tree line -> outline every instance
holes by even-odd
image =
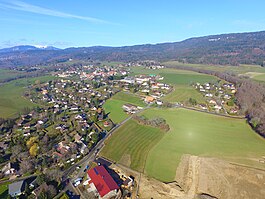
[[[171,129],[170,128],[168,124],[167,124],[165,119],[161,118],[158,118],[148,119],[144,116],[140,116],[137,115],[133,116],[133,119],[137,121],[139,124],[152,126],[153,127],[159,128],[164,131],[167,132]]]

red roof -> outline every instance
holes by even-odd
[[[89,183],[93,183],[95,186],[101,197],[105,196],[107,194],[111,191],[117,189],[119,189],[119,187],[117,184],[107,171],[104,166],[101,165],[89,170],[87,172],[91,180]]]

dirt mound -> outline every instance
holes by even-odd
[[[140,185],[139,194],[139,198],[144,199],[148,199],[152,198],[157,199],[157,198],[174,199],[178,199],[183,198],[184,194],[184,192],[180,189],[176,183],[170,183],[166,184],[151,178],[146,177],[148,176],[142,175]]]
[[[227,199],[231,198],[236,199],[252,198],[259,199],[263,199],[265,194],[265,171],[249,168],[237,165],[230,164],[230,163],[219,159],[213,158],[206,158],[188,155],[184,155],[178,168],[176,172],[176,181],[179,186],[184,190],[187,198],[212,198]]]

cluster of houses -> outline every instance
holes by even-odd
[[[154,70],[161,69],[165,68],[164,65],[163,66],[160,62],[152,60],[146,60],[146,61],[130,62],[125,65],[131,67],[133,66],[136,67],[134,66],[139,67],[143,67],[147,69],[152,69]]]
[[[105,133],[115,125],[102,108],[105,101],[118,92],[122,90],[128,91],[128,87],[135,88],[137,93],[139,93],[147,103],[152,103],[169,90],[169,86],[159,82],[162,78],[158,76],[144,76],[144,75],[133,77],[133,82],[127,82],[127,78],[117,79],[109,77],[127,75],[128,71],[122,67],[108,67],[106,66],[95,68],[91,66],[83,67],[84,71],[70,69],[58,72],[58,76],[63,76],[64,78],[58,78],[44,83],[39,83],[29,86],[29,91],[27,97],[36,104],[40,105],[20,116],[1,140],[0,145],[0,150],[2,157],[5,157],[4,163],[5,166],[0,173],[6,177],[11,178],[15,176],[24,174],[16,164],[20,165],[25,160],[30,161],[30,159],[38,157],[44,159],[40,164],[43,169],[49,166],[65,169],[73,164],[89,152],[92,147],[103,137]],[[27,147],[24,147],[21,152],[23,156],[12,160],[7,152],[12,150],[13,145],[10,145],[11,137],[23,137],[20,144],[27,146],[27,142],[34,138],[34,143]],[[85,70],[86,76],[83,80],[69,79],[65,78],[77,75],[83,76]],[[133,113],[137,111],[140,107],[135,108],[132,104],[126,111]],[[143,95],[143,89],[150,89],[148,94]],[[87,74],[93,74],[92,79],[87,78]],[[44,155],[42,151],[46,151]]]
[[[171,89],[171,86],[167,84],[161,82],[164,78],[158,75],[135,75],[137,76],[132,76],[126,77],[119,81],[122,83],[124,92],[125,91],[129,91],[132,87],[136,90],[133,91],[143,99],[145,103],[149,104],[153,103],[157,103],[158,105],[162,105],[162,101],[159,99],[169,93]]]
[[[96,79],[103,79],[101,80],[115,76],[124,76],[128,75],[129,71],[123,67],[117,67],[109,66],[105,65],[101,67],[96,67],[96,68],[92,65],[88,66],[83,66],[83,70],[84,69],[80,74],[80,79],[87,79],[91,80]]]
[[[236,114],[238,112],[238,108],[234,103],[235,96],[236,90],[235,85],[230,83],[224,83],[219,82],[215,83],[203,83],[205,84],[198,83],[194,84],[194,86],[206,99],[207,104],[200,104],[199,107],[204,110],[214,111],[219,113],[220,112],[232,114]]]

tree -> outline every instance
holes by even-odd
[[[37,175],[36,182],[39,186],[43,183],[45,182],[45,176],[46,175],[42,174],[38,176]]]
[[[99,138],[99,135],[96,133],[95,133],[91,135],[91,140],[92,138],[93,143],[97,143]]]
[[[17,158],[18,157],[18,153],[19,155],[22,151],[22,149],[21,145],[16,145],[12,147],[12,156],[13,158]]]
[[[46,176],[48,181],[55,181],[59,183],[60,183],[62,178],[63,174],[59,169],[50,169],[52,170],[47,170]]]
[[[20,162],[20,169],[22,173],[23,174],[29,172],[29,173],[33,172],[34,168],[33,162],[30,160],[25,160],[27,159],[23,160],[24,161]]]
[[[37,155],[39,147],[37,143],[35,143],[30,147],[29,151],[30,155],[35,157]]]
[[[37,140],[37,137],[34,136],[32,137],[28,140],[26,144],[29,149]]]
[[[55,185],[49,185],[48,188],[48,194],[49,198],[53,198],[57,193],[57,191],[55,187],[53,186]]]
[[[189,98],[189,103],[192,105],[197,105],[197,100],[193,98]]]

